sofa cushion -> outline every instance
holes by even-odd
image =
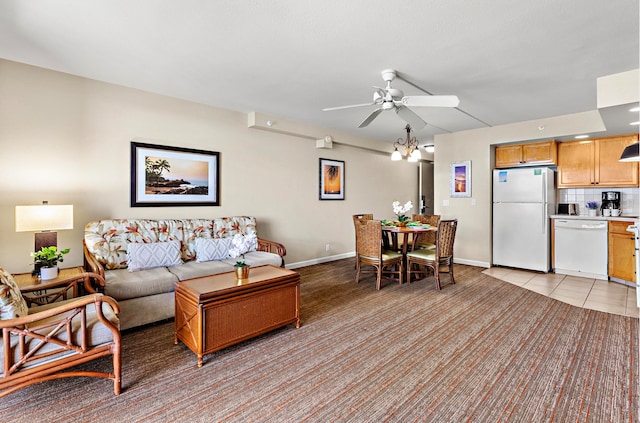
[[[132,243],[128,245],[127,256],[128,270],[132,272],[159,267],[168,267],[182,264],[180,241],[174,240],[175,241],[159,242],[148,244]]]
[[[226,261],[212,261],[197,263],[199,262],[191,261],[179,266],[168,268],[168,270],[177,277],[180,281],[227,272],[234,270],[233,265],[234,262],[230,264]]]
[[[153,220],[135,219],[107,219],[90,222],[85,226],[85,232],[84,239],[87,248],[106,269],[119,269],[127,267],[127,260],[126,256],[128,243],[154,243],[158,241],[158,221]]]
[[[28,306],[11,274],[2,268],[0,268],[0,320],[5,320],[28,315]]]
[[[260,251],[254,251],[244,254],[244,260],[249,266],[253,267],[270,264],[278,267],[282,266],[282,257],[277,254],[268,252]],[[221,261],[232,266],[239,260],[237,259],[227,259]]]
[[[256,229],[256,223],[255,218],[246,216],[234,216],[232,217],[217,218],[213,220],[212,233],[212,237],[217,238],[233,237],[236,234],[246,235],[249,234],[257,234]]]
[[[248,216],[234,216],[211,219],[106,219],[89,222],[85,226],[84,240],[87,249],[106,270],[127,268],[126,252],[130,243],[151,243],[175,240],[181,241],[182,259],[188,261],[196,259],[196,238],[224,238],[231,237],[236,234],[256,234],[256,219]]]
[[[105,286],[104,291],[106,295],[110,296],[119,301],[134,298],[174,291],[176,282],[178,282],[177,277],[164,267],[157,267],[159,268],[148,269],[136,272],[130,272],[126,269],[116,269],[105,272]],[[183,266],[175,266],[178,268]]]
[[[204,262],[224,259],[229,257],[229,250],[231,246],[232,238],[218,238],[214,239],[200,238],[196,238],[196,262]]]

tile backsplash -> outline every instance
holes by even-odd
[[[589,201],[595,201],[599,208],[602,202],[602,192],[609,191],[619,191],[621,199],[621,207],[623,215],[640,215],[640,190],[637,188],[572,188],[568,189],[557,189],[557,203],[577,203],[578,207],[578,214],[583,215],[587,214],[585,203]]]

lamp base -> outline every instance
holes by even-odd
[[[35,252],[40,251],[44,247],[57,246],[57,232],[49,231],[45,232],[35,232]]]

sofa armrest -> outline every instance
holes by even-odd
[[[257,250],[267,252],[274,253],[280,255],[283,259],[283,267],[284,265],[284,257],[286,254],[286,249],[283,244],[261,238],[258,237],[258,245]]]
[[[44,281],[36,286],[21,288],[21,292],[25,300],[29,306],[36,306],[48,304],[55,302],[61,299],[64,300],[74,297],[79,297],[81,293],[80,286],[89,294],[93,294],[97,293],[95,286],[104,287],[104,280],[99,274],[86,272],[81,274],[76,275],[50,282]]]
[[[84,240],[83,239],[84,263],[84,268],[89,272],[95,273],[99,275],[103,278],[105,277],[104,267],[103,266],[88,249]]]

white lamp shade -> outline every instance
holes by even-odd
[[[396,149],[392,154],[391,156],[391,160],[394,161],[398,161],[402,160],[402,156],[400,152]]]
[[[73,205],[38,205],[36,206],[16,206],[15,213],[15,232],[55,230],[73,229]]]

